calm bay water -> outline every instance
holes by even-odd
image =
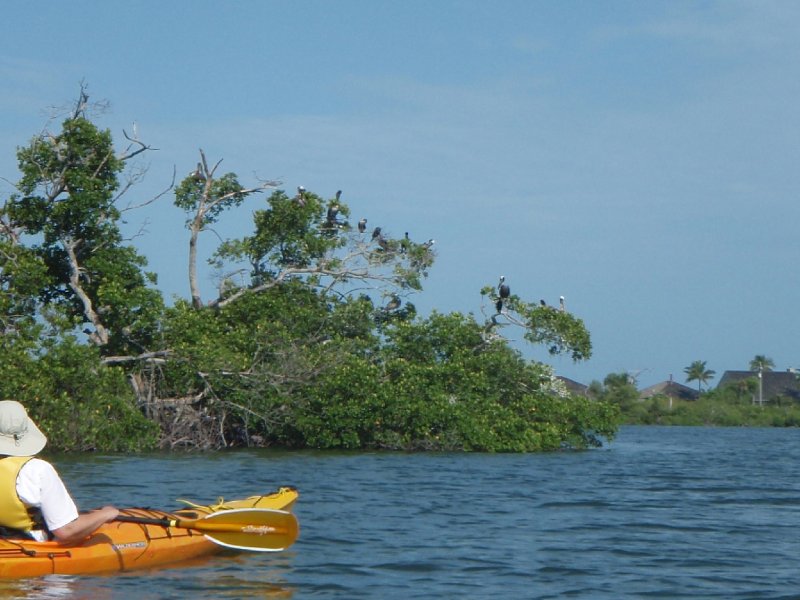
[[[82,509],[108,503],[173,508],[178,497],[207,502],[271,491],[282,485],[295,485],[302,493],[295,510],[301,524],[301,537],[290,550],[279,554],[240,554],[214,557],[189,566],[100,577],[53,576],[24,582],[0,582],[0,597],[55,598],[349,598],[386,599],[426,598],[593,599],[648,598],[800,599],[800,429],[760,429],[626,427],[612,444],[598,450],[531,455],[272,452],[252,451],[183,455],[53,457]]]

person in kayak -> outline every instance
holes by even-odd
[[[42,541],[52,538],[63,544],[70,544],[82,541],[103,524],[117,519],[119,512],[117,508],[108,506],[86,513],[79,513],[73,500],[56,470],[48,461],[34,457],[46,446],[47,438],[29,417],[26,410],[18,401],[0,401],[0,526],[10,532],[21,532],[23,536]]]

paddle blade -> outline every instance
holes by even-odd
[[[299,524],[294,514],[281,510],[249,508],[250,509],[233,509],[216,512],[196,522],[195,528],[203,532],[206,537],[217,544],[234,549],[254,551],[278,551],[286,549],[294,543],[299,534]]]

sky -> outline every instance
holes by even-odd
[[[584,321],[592,336],[593,356],[580,364],[525,344],[519,331],[504,332],[528,358],[552,364],[556,373],[586,384],[625,371],[642,387],[670,379],[685,383],[687,365],[701,359],[720,377],[725,370],[745,370],[755,355],[767,355],[778,370],[800,367],[800,287],[794,261],[800,254],[800,35],[800,3],[785,1],[631,1],[311,0],[307,1],[5,0],[0,21],[0,198],[9,196],[18,177],[15,151],[47,126],[55,130],[85,81],[91,100],[109,103],[92,118],[124,148],[123,129],[155,148],[138,166],[147,169],[146,178],[122,200],[132,206],[153,198],[196,166],[200,149],[225,172],[235,171],[244,185],[275,179],[291,194],[299,184],[327,199],[340,189],[356,220],[363,216],[392,235],[436,240],[437,260],[421,292],[410,299],[422,314],[457,311],[483,319],[480,289],[504,275],[513,293],[529,301],[566,299],[566,308]],[[142,209],[125,212],[128,230],[168,298],[188,297],[188,232],[169,192]],[[252,212],[265,206],[261,195],[226,216],[216,232],[222,239],[252,233]],[[199,243],[207,256],[219,241],[208,234]],[[213,272],[200,273],[208,297],[214,290]]]

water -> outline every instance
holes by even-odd
[[[210,503],[221,495],[232,498],[270,491],[285,483],[297,486],[302,494],[295,510],[301,524],[301,537],[290,550],[279,554],[243,554],[213,557],[188,566],[101,577],[53,576],[25,582],[0,582],[0,597],[55,598],[317,598],[324,599],[491,598],[528,599],[573,598],[602,599],[643,598],[800,599],[800,535],[800,430],[628,427],[608,447],[599,450],[531,455],[273,452],[247,451],[218,454],[54,457],[81,508],[109,503],[172,508],[177,497]]]

